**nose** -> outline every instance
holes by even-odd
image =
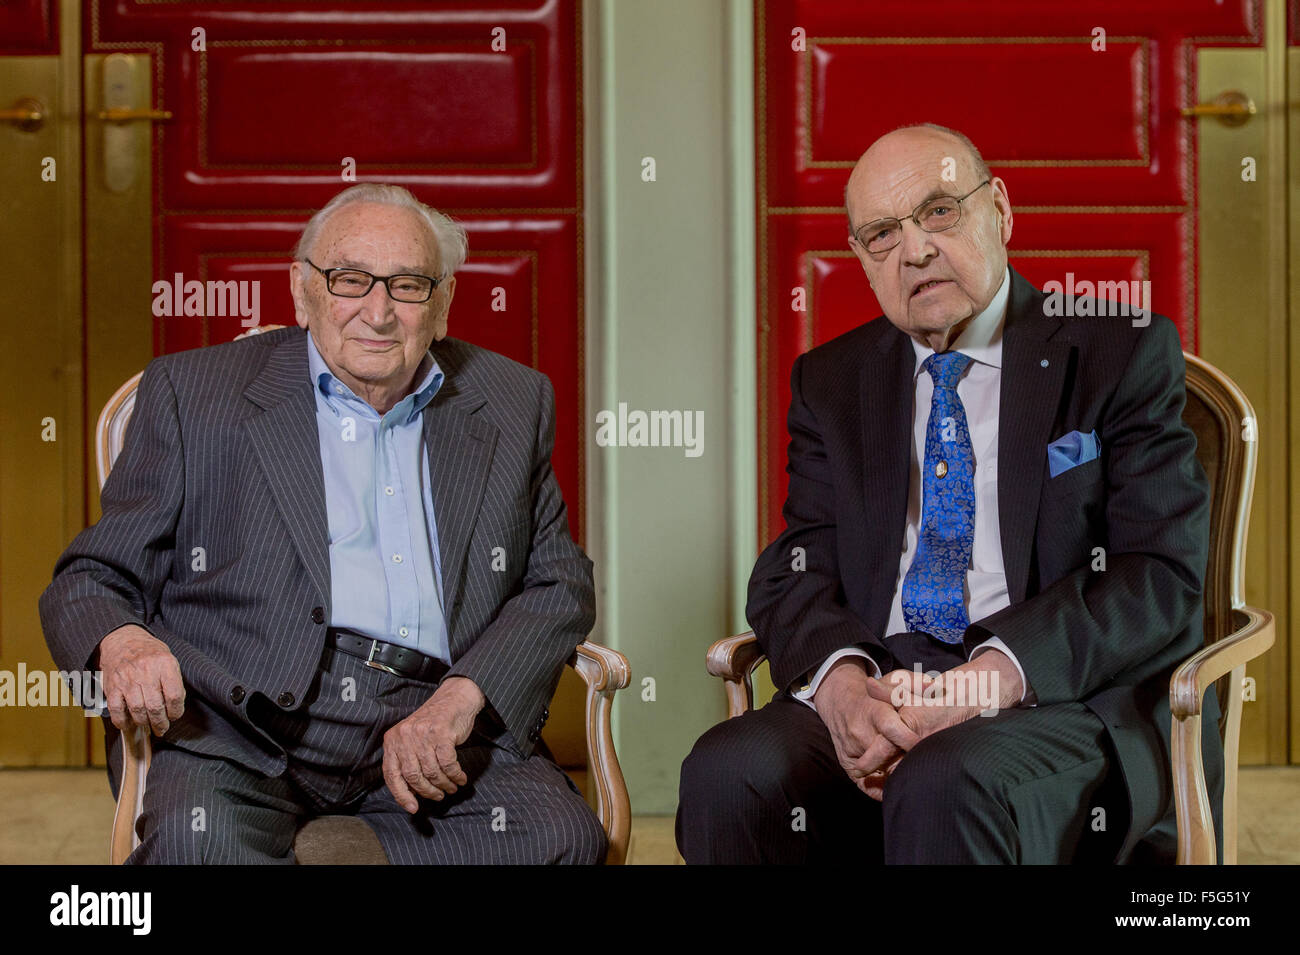
[[[912,219],[902,220],[900,227],[902,234],[900,243],[904,262],[909,265],[922,266],[939,253],[933,242],[933,234],[921,229]]]
[[[392,308],[393,302],[383,282],[375,281],[368,293],[359,302],[359,311],[363,318],[370,324],[385,324],[393,313]]]

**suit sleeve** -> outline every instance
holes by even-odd
[[[769,661],[773,683],[779,688],[788,688],[837,650],[855,646],[864,650],[883,671],[892,659],[875,633],[847,606],[838,563],[835,487],[820,425],[803,398],[802,377],[805,361],[801,355],[792,368],[788,463],[789,487],[783,511],[787,529],[760,554],[750,578],[746,615]]]
[[[539,382],[538,415],[531,484],[533,532],[521,591],[505,602],[491,623],[452,667],[447,676],[461,676],[474,680],[525,756],[531,752],[563,667],[595,624],[595,600],[592,563],[570,536],[565,505],[551,463],[555,431],[554,394],[550,381],[543,376]]]
[[[1011,648],[1040,704],[1082,700],[1112,681],[1118,675],[1161,652],[1187,628],[1201,605],[1208,552],[1209,493],[1207,480],[1196,456],[1196,437],[1181,419],[1185,400],[1185,365],[1175,325],[1159,316],[1141,335],[1098,428],[1102,440],[1106,487],[1105,524],[1105,570],[1093,570],[1090,560],[1028,599],[980,621],[966,632],[967,650],[994,634]]]
[[[178,518],[184,497],[184,453],[174,390],[163,365],[152,361],[141,378],[124,446],[101,492],[102,518],[75,538],[56,562],[52,582],[39,599],[39,610],[46,639],[56,663],[66,669],[89,667],[103,636],[128,623],[143,626],[156,615],[163,586],[170,573]]]

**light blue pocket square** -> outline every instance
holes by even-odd
[[[1095,430],[1088,434],[1073,431],[1050,443],[1047,449],[1050,476],[1054,478],[1060,474],[1073,468],[1091,461],[1100,455],[1100,440]]]

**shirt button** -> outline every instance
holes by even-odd
[[[405,637],[409,635],[409,631],[407,627],[400,627],[399,630],[399,636]]]
[[[385,494],[391,497],[395,493],[393,487],[385,487]]]
[[[400,564],[403,559],[400,554],[394,554],[392,557],[392,562]]]

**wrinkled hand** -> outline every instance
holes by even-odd
[[[945,680],[941,674],[936,686],[929,693],[907,681],[901,681],[895,688],[899,714],[904,723],[916,733],[920,740],[940,731],[979,715],[982,709],[978,704],[968,705],[954,697],[953,690],[954,683],[952,678]],[[948,672],[961,671],[964,665]]]
[[[140,626],[126,625],[111,632],[101,640],[98,649],[98,665],[103,675],[105,702],[112,722],[119,730],[128,731],[138,726],[151,729],[154,735],[163,736],[172,722],[184,713],[185,691],[178,662],[166,645]]]
[[[468,739],[478,713],[486,703],[485,697],[473,681],[463,677],[450,677],[441,684],[430,699],[412,714],[387,730],[383,742],[383,775],[389,790],[398,804],[410,814],[418,810],[417,795],[440,801],[468,782],[468,777],[458,763],[456,747]]]
[[[989,679],[998,694],[992,712],[1018,705],[1023,693],[1023,685],[1014,664],[999,650],[989,649],[972,660],[951,669],[934,680],[913,671],[899,669],[886,674],[874,684],[872,691],[876,699],[890,702],[895,707],[902,722],[920,740],[940,731],[980,715],[984,710],[979,701],[967,699],[971,682],[961,674],[986,670],[993,671]],[[871,779],[871,785],[883,793],[884,783],[901,760],[901,755]]]
[[[874,700],[888,704],[896,710],[905,701],[920,697],[933,681],[929,676],[912,670],[898,669],[868,681],[868,691]],[[860,787],[869,797],[882,802],[885,782],[899,764],[905,754],[900,752],[879,769],[865,777]],[[916,732],[916,726],[909,722],[903,712],[898,713],[904,725]],[[917,733],[917,741],[923,738],[923,734]]]
[[[867,795],[880,800],[884,778],[905,752],[919,741],[915,731],[903,722],[893,705],[879,698],[880,689],[873,687],[878,681],[868,675],[860,660],[845,658],[834,665],[823,678],[814,699],[815,708],[828,728],[841,766],[854,784]]]

